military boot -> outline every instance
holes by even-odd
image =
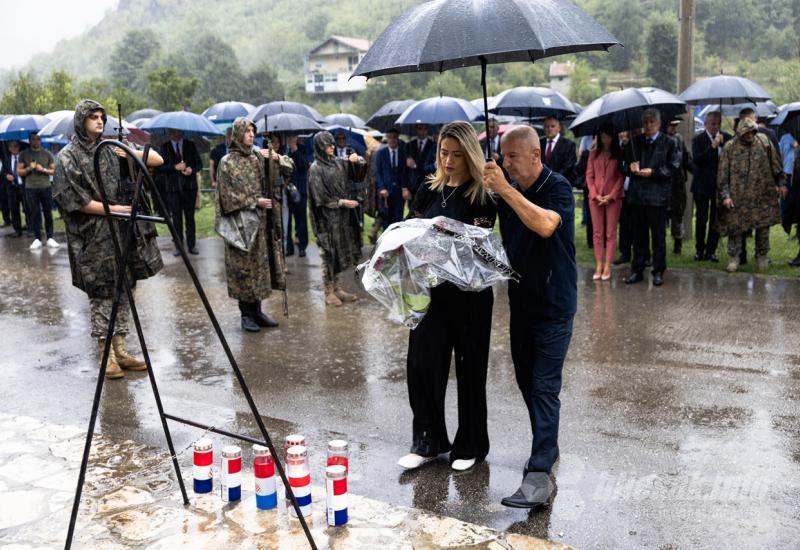
[[[340,298],[335,293],[334,285],[326,282],[325,287],[325,302],[326,306],[333,306],[338,307],[342,306],[342,302]]]
[[[109,355],[105,371],[105,376],[110,379],[116,379],[124,377],[124,374],[116,361],[113,345],[109,350]],[[101,360],[102,360],[102,356],[105,346],[105,339],[98,339],[98,346]]]
[[[769,261],[767,256],[759,256],[756,258],[757,262],[757,270],[761,273],[767,273],[769,265]]]
[[[254,320],[257,325],[261,327],[272,328],[278,327],[279,323],[270,317],[262,311],[261,303],[260,301],[255,303],[255,311]]]
[[[341,289],[339,286],[338,280],[335,280],[333,286],[335,295],[341,302],[345,303],[354,302],[358,300],[357,296],[351,293],[349,293]]]
[[[239,307],[241,314],[241,326],[243,330],[250,332],[259,332],[260,328],[254,319],[254,305],[249,303],[239,301]]]
[[[128,352],[125,347],[125,336],[121,335],[115,335],[112,339],[112,346],[117,364],[124,370],[141,371],[147,370],[146,363],[142,360],[137,358],[129,353]]]

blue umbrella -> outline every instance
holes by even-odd
[[[325,117],[325,123],[328,125],[337,125],[345,127],[359,128],[360,129],[366,128],[367,125],[365,121],[356,115],[347,113],[336,113]]]
[[[297,134],[320,131],[324,129],[317,122],[305,116],[291,113],[281,113],[276,115],[268,116],[266,123],[268,127],[265,131],[265,122],[263,117],[255,121],[258,133],[288,133]]]
[[[446,96],[425,99],[416,102],[407,108],[397,120],[395,124],[406,126],[420,124],[443,124],[455,121],[465,121],[469,122],[483,120],[483,113],[467,100]]]
[[[346,135],[348,145],[360,155],[364,155],[366,148],[366,142],[362,133],[354,129],[337,125],[326,126],[325,129],[335,136],[338,134],[342,133]]]
[[[139,119],[147,119],[152,118],[164,112],[156,109],[145,108],[147,109],[141,109],[133,112],[128,115],[125,120],[130,122]]]
[[[741,110],[747,108],[755,109],[757,118],[774,118],[778,111],[777,106],[771,101],[761,101],[754,104],[752,103],[727,104],[722,106],[722,116],[727,117],[738,117]],[[700,110],[697,116],[704,118],[707,113],[712,112],[720,112],[720,104],[707,105]]]
[[[36,133],[45,125],[50,121],[42,115],[9,115],[0,122],[0,141],[7,141],[27,139],[31,133]]]
[[[577,114],[577,110],[573,103],[562,94],[549,88],[537,87],[515,87],[500,93],[489,100],[489,111],[499,115],[523,117],[529,120],[537,118],[554,117],[561,119],[573,117]]]
[[[398,117],[411,105],[417,100],[409,99],[407,100],[399,100],[391,101],[385,104],[372,115],[366,122],[367,126],[375,129],[384,132],[393,127]]]
[[[282,113],[299,114],[307,117],[319,122],[324,122],[324,117],[317,111],[311,107],[301,103],[288,101],[274,101],[260,105],[249,112],[248,116],[251,120],[256,121],[263,118],[265,115],[270,116]]]
[[[214,124],[204,117],[187,111],[175,111],[160,114],[148,120],[141,124],[140,129],[156,134],[166,134],[169,129],[174,129],[182,131],[185,135],[204,136],[220,136],[225,135]]]
[[[255,108],[252,104],[235,101],[225,101],[227,102],[216,103],[203,111],[202,116],[216,123],[232,122],[239,117],[244,117]]]
[[[726,75],[719,75],[695,82],[677,97],[689,104],[725,104],[754,103],[773,99],[761,86],[746,78]]]
[[[67,110],[50,113],[50,121],[40,129],[38,134],[43,137],[52,137],[62,135],[68,137],[74,134],[74,111]],[[115,117],[107,116],[107,121],[104,128],[103,137],[115,137],[118,135],[119,123]],[[134,125],[127,122],[123,122],[122,129],[123,135],[128,135],[128,129]],[[146,132],[138,131],[146,137]]]
[[[644,88],[632,88],[608,93],[595,100],[582,110],[570,125],[570,129],[575,136],[593,135],[604,125],[611,124],[617,132],[641,127],[641,113],[648,108],[655,108],[659,110],[662,116],[662,120],[667,121],[678,115],[685,113],[685,103],[672,94],[658,88],[646,87]]]

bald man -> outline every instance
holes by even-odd
[[[483,184],[497,197],[501,234],[511,265],[521,276],[520,282],[509,282],[510,326],[511,349],[516,379],[529,413],[533,438],[531,452],[523,471],[523,481],[517,492],[501,501],[506,506],[522,508],[537,508],[547,504],[554,489],[549,474],[559,455],[558,440],[562,370],[572,333],[572,326],[577,304],[577,276],[574,241],[574,200],[570,183],[566,178],[542,164],[542,151],[536,131],[526,126],[518,126],[505,133],[500,144],[504,155],[503,165],[512,181],[508,181],[499,166],[492,160],[485,165]]]

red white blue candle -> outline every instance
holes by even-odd
[[[290,486],[300,508],[302,515],[306,517],[311,515],[311,506],[312,502],[311,491],[311,483],[310,474],[307,462],[307,454],[305,446],[293,446],[287,449],[286,472]],[[291,503],[288,491],[286,493],[287,504],[292,515],[297,518],[297,514]]]
[[[234,502],[240,500],[241,496],[241,469],[242,465],[241,450],[238,446],[225,446],[222,451],[221,468],[221,479],[220,483],[221,497],[224,502]]]
[[[338,526],[346,524],[348,520],[347,497],[347,472],[345,466],[341,465],[333,465],[326,468],[326,500],[327,522],[329,526]]]
[[[201,438],[194,443],[193,466],[193,484],[194,492],[201,494],[211,492],[213,487],[212,475],[213,455],[213,443],[211,439],[205,438]]]
[[[261,445],[253,445],[256,504],[257,508],[265,510],[272,509],[277,507],[277,495],[274,460],[268,448]]]

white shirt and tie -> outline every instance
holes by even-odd
[[[336,147],[336,156],[340,158],[347,158],[348,156],[347,151],[347,147],[343,147],[343,148]]]
[[[18,158],[18,154],[10,154],[10,173],[12,174],[13,178],[12,184],[18,186],[22,185],[21,179],[17,172]]]
[[[550,159],[553,152],[560,137],[560,134],[558,134],[554,137],[548,139],[545,151],[545,155],[546,163]]]
[[[182,140],[178,141],[172,141],[172,146],[177,158],[181,160],[183,159],[182,154]]]
[[[710,139],[712,143],[713,143],[716,138],[717,134],[712,135],[707,129],[706,133]],[[718,156],[721,155],[722,147],[722,143],[720,143],[720,144],[717,148],[716,147]]]
[[[397,170],[398,164],[399,148],[387,148],[389,149],[391,166],[393,170]]]

